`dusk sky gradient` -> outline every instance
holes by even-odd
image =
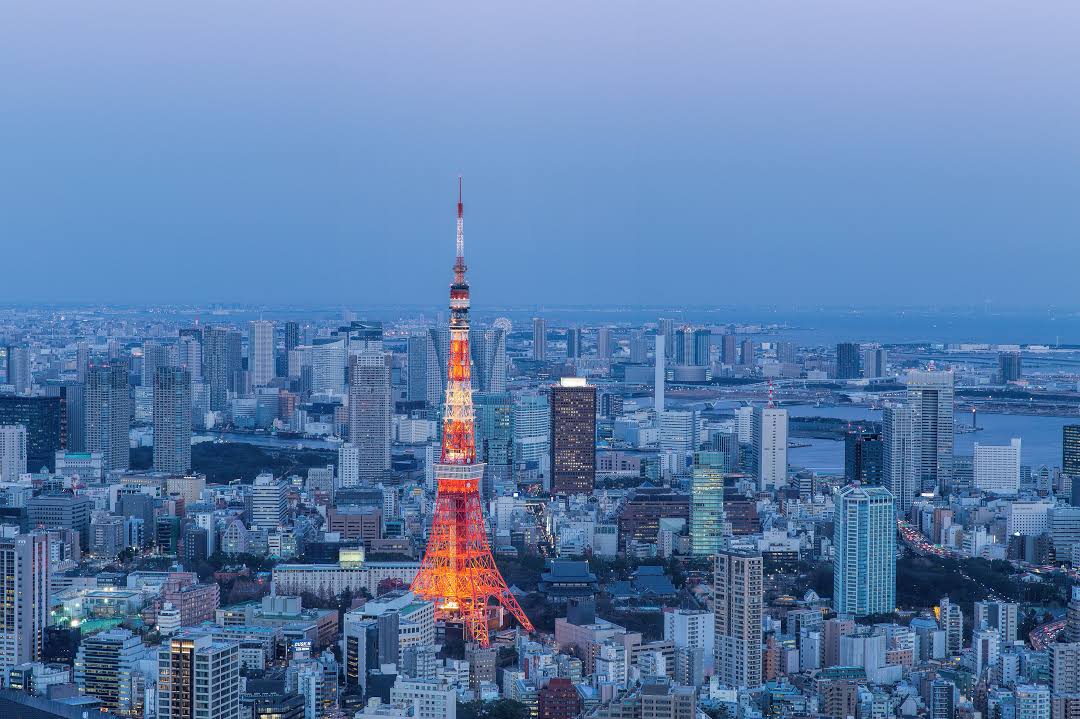
[[[0,302],[89,300],[134,303],[232,301],[286,304],[440,303],[451,277],[456,175],[465,176],[466,246],[475,303],[882,305],[979,304],[1080,306],[1075,280],[1080,262],[1080,2],[552,2],[229,2],[6,3],[0,28]]]

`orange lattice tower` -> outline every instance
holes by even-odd
[[[485,464],[476,462],[475,436],[470,374],[469,323],[469,286],[466,280],[463,245],[463,206],[459,179],[459,201],[457,207],[456,257],[453,283],[450,289],[450,338],[441,458],[436,466],[437,496],[432,525],[423,562],[411,588],[417,595],[435,602],[436,619],[462,623],[468,635],[482,646],[488,646],[487,606],[492,598],[512,613],[526,630],[533,631],[533,627],[496,567],[487,538],[479,490]]]

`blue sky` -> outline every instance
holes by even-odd
[[[145,302],[218,300],[287,303],[440,302],[451,276],[455,176],[465,174],[467,250],[476,303],[906,304],[1080,305],[1073,288],[1080,254],[1080,180],[1079,5],[1075,3],[921,2],[725,3],[239,2],[113,2],[9,5],[0,28],[0,276],[0,302],[58,299]]]

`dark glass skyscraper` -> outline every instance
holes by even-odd
[[[1020,352],[1003,352],[998,355],[999,365],[999,376],[1002,384],[1019,380],[1022,376],[1022,362]]]
[[[847,482],[859,482],[863,484],[878,485],[883,484],[883,444],[881,434],[877,432],[865,432],[858,429],[847,433],[845,437],[845,478]]]
[[[562,495],[591,493],[594,488],[596,465],[595,441],[596,425],[596,387],[587,385],[582,378],[564,378],[551,391],[551,488],[553,493]]]
[[[860,377],[860,346],[856,343],[839,343],[836,347],[836,379],[856,379]]]
[[[61,421],[61,398],[57,397],[0,395],[0,425],[24,425],[27,430],[27,469],[32,472],[38,472],[44,466],[51,472],[55,470],[55,453],[62,448]]]

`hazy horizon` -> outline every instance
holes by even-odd
[[[1080,261],[1080,98],[1072,89],[1080,52],[1075,36],[1080,6],[986,2],[862,4],[848,0],[817,4],[599,3],[506,7],[476,2],[388,6],[317,2],[291,6],[239,3],[25,5],[11,8],[0,32],[0,76],[6,100],[0,123],[6,146],[0,180],[1,302],[231,303],[353,307],[400,303],[440,307],[451,275],[457,174],[465,175],[466,250],[476,306],[590,306],[645,306],[866,307],[1074,308],[1074,269]]]

